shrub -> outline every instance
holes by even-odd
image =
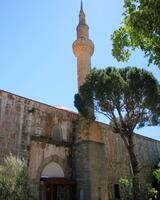
[[[31,196],[30,186],[30,182],[27,165],[25,161],[15,157],[10,154],[4,161],[4,165],[2,166],[0,166],[0,199],[11,200],[32,200],[34,199],[32,195]]]
[[[149,192],[149,200],[156,200],[157,199],[158,191],[154,188],[152,188]]]
[[[122,192],[121,193],[121,199],[124,200],[132,200],[133,196],[133,187],[132,180],[131,179],[127,179],[121,178],[119,181],[120,187]]]

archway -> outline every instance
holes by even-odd
[[[74,195],[73,196],[74,190],[75,182],[69,179],[67,179],[64,177],[64,173],[62,167],[58,164],[55,162],[51,162],[44,166],[44,167],[41,173],[40,184],[40,200],[72,200]]]
[[[41,174],[41,177],[55,177],[53,178],[62,177],[60,178],[64,177],[64,173],[62,167],[61,169],[60,165],[54,162],[52,162],[50,163],[44,167],[44,168]]]

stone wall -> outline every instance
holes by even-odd
[[[47,105],[28,99],[6,92],[1,90],[0,93],[0,163],[3,163],[3,158],[11,152],[13,154],[31,161],[34,160],[36,164],[32,164],[32,168],[36,167],[37,170],[39,163],[48,156],[53,155],[57,155],[61,154],[63,158],[68,156],[71,142],[73,137],[73,123],[77,116],[75,113]],[[33,168],[31,171],[33,176]],[[43,156],[43,159],[38,159]],[[31,152],[34,151],[34,153]]]
[[[0,91],[0,164],[2,164],[5,157],[10,153],[19,157],[23,157],[28,162],[30,175],[32,179],[33,184],[32,189],[36,198],[38,199],[39,187],[41,173],[44,167],[50,162],[56,162],[62,169],[66,178],[71,178],[72,174],[72,163],[71,148],[71,144],[73,140],[73,124],[77,117],[77,114],[68,111],[63,109],[60,109],[18,96],[4,91]]]
[[[117,185],[120,178],[131,178],[131,170],[130,166],[128,153],[121,138],[118,134],[113,133],[109,126],[101,123],[91,123],[91,124],[87,121],[80,119],[77,125],[76,134],[76,143],[75,160],[76,176],[78,184],[80,187],[78,193],[86,186],[84,185],[89,185],[89,188],[83,192],[83,199],[85,200],[90,199],[95,200],[99,198],[106,200],[115,200],[115,193],[114,188],[116,183]],[[160,158],[160,142],[140,135],[135,135],[135,146],[136,154],[140,163],[141,172],[140,175],[140,181],[147,185],[151,184],[152,178],[152,172],[155,166],[158,162]],[[78,177],[83,177],[81,181]],[[80,199],[80,196],[76,199]]]

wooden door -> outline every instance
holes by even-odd
[[[47,184],[46,196],[46,200],[57,200],[57,186],[52,184]]]

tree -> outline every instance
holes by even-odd
[[[132,51],[133,51],[137,48],[141,49],[144,53],[146,58],[147,56],[148,58],[148,64],[152,63],[156,65],[160,68],[160,11],[159,13],[160,7],[160,0],[124,0],[124,8],[123,19],[121,27],[112,34],[113,47],[112,52],[113,56],[119,61],[126,61],[128,60],[130,56]]]
[[[152,184],[157,191],[157,199],[160,199],[160,161],[157,166],[156,166],[154,171],[153,172],[153,183]]]
[[[31,194],[29,183],[29,176],[27,167],[26,163],[22,160],[11,155],[5,159],[4,164],[3,166],[0,166],[0,199],[11,200],[32,200],[34,199],[32,195]]]
[[[80,94],[75,94],[75,105],[79,112],[86,118],[94,120],[95,118],[92,111],[94,109],[95,111],[104,115],[110,120],[110,124],[114,132],[120,135],[129,153],[130,161],[132,167],[133,177],[134,199],[138,200],[137,193],[137,176],[139,172],[139,165],[134,149],[134,129],[137,127],[142,127],[146,125],[156,125],[160,119],[155,111],[159,108],[160,103],[159,90],[159,85],[158,81],[154,78],[152,74],[143,69],[133,68],[128,67],[119,69],[113,67],[109,67],[105,69],[93,69],[87,77],[85,83],[81,86],[80,90]]]

